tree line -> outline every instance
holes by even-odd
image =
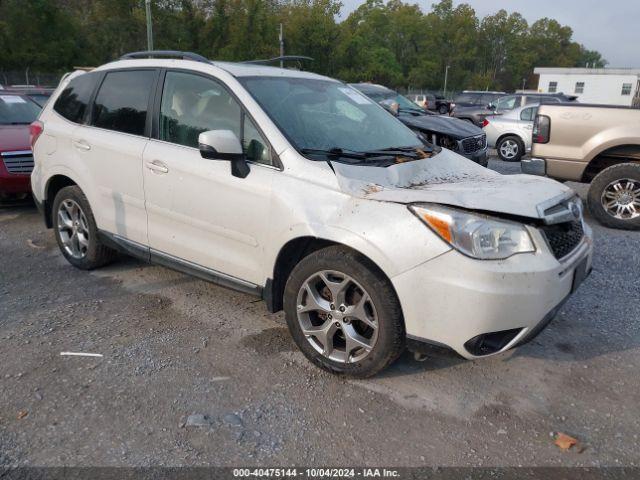
[[[548,67],[606,66],[606,62],[597,51],[590,50],[572,39],[572,29],[550,18],[543,18],[530,24],[521,14],[503,10],[480,19],[469,4],[453,5],[452,0],[441,0],[424,13],[418,5],[395,0],[367,0],[344,19],[339,18],[342,5],[338,0],[152,0],[154,48],[193,51],[212,59],[236,61],[273,57],[279,55],[278,24],[283,23],[285,54],[305,55],[315,58],[304,68],[347,81],[371,81],[398,88],[442,89],[445,69],[448,65],[448,89],[498,89],[508,91],[523,87],[535,87],[532,73],[535,66]],[[0,71],[64,72],[75,66],[96,66],[115,59],[127,52],[146,49],[145,0],[0,0]]]

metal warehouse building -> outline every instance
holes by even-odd
[[[640,106],[640,69],[626,68],[545,68],[537,67],[533,72],[539,76],[538,91],[545,93],[560,92],[577,95],[580,102],[585,103],[608,104],[629,106],[633,105]]]

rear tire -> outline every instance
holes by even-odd
[[[624,163],[611,166],[599,173],[592,181],[588,194],[588,204],[590,211],[596,220],[603,225],[611,228],[633,230],[640,230],[640,163]]]
[[[398,358],[405,348],[405,328],[400,305],[391,283],[373,263],[361,254],[342,246],[331,246],[312,253],[300,261],[291,272],[284,291],[284,307],[287,324],[294,340],[302,352],[313,364],[330,372],[362,378],[372,376],[387,367]]]
[[[58,245],[62,253],[69,263],[80,269],[89,270],[103,266],[112,261],[117,255],[115,251],[103,245],[99,240],[97,226],[87,198],[78,186],[68,186],[60,190],[54,198],[52,213],[53,227]]]
[[[449,108],[446,105],[442,104],[438,107],[438,112],[443,115],[448,113],[449,112]]]
[[[499,158],[504,161],[511,162],[516,162],[520,161],[524,153],[524,144],[520,138],[516,136],[510,135],[501,139],[496,146],[496,148]]]

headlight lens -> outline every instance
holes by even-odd
[[[418,204],[409,206],[410,210],[422,221],[443,239],[460,252],[468,256],[479,259],[505,259],[518,253],[535,252],[535,247],[529,233],[524,225],[514,222],[510,222],[435,204]]]

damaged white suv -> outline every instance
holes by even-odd
[[[264,298],[270,311],[284,310],[290,331],[300,349],[313,363],[328,370],[358,376],[372,375],[394,362],[410,340],[445,346],[470,359],[499,353],[529,340],[542,330],[591,269],[592,245],[591,232],[582,220],[581,203],[570,188],[550,179],[522,175],[502,176],[447,150],[432,146],[375,103],[339,81],[309,73],[257,65],[212,62],[193,54],[177,52],[139,52],[86,73],[77,71],[64,79],[32,128],[35,168],[32,175],[32,189],[47,226],[53,228],[63,255],[77,268],[93,269],[113,260],[117,250]]]

